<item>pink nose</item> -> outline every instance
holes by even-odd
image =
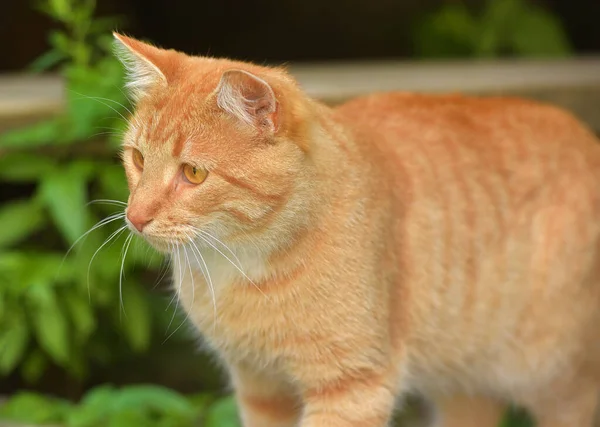
[[[130,223],[140,232],[144,231],[143,230],[153,219],[142,212],[135,210],[128,210],[127,217]]]

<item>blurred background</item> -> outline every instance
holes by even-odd
[[[211,356],[199,351],[199,344],[169,291],[168,263],[123,229],[123,201],[127,201],[127,188],[117,152],[131,105],[123,92],[123,70],[111,52],[111,30],[116,29],[163,46],[195,54],[224,56],[267,64],[287,64],[310,94],[332,104],[369,91],[395,89],[515,94],[553,102],[571,110],[600,132],[600,1],[594,0],[307,0],[300,1],[242,0],[4,0],[0,1],[0,267],[0,423],[80,427],[129,426],[237,426],[235,406],[224,387],[225,377]],[[418,426],[424,410],[417,399],[398,416],[399,426]],[[515,410],[505,421],[505,426],[529,426],[527,417]]]

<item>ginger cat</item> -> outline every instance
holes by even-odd
[[[436,424],[445,427],[496,427],[506,403],[527,407],[540,427],[591,427],[600,391],[600,146],[597,138],[571,115],[554,107],[517,99],[391,93],[366,96],[333,109],[307,97],[284,70],[222,59],[188,56],[115,34],[119,55],[129,70],[129,88],[137,103],[124,143],[124,163],[131,191],[126,215],[131,229],[173,258],[175,289],[191,321],[224,362],[231,376],[244,427],[387,427],[399,398],[408,393],[420,393],[436,405]]]

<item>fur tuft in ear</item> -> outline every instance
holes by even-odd
[[[267,129],[273,133],[277,128],[277,100],[273,90],[267,82],[251,73],[241,70],[229,70],[224,72],[217,88],[217,104],[223,110],[231,114],[240,120],[256,128]]]
[[[127,73],[127,80],[126,87],[135,101],[139,100],[152,87],[158,84],[162,84],[166,85],[167,81],[166,77],[157,64],[161,54],[161,50],[155,47],[137,40],[130,38],[114,32],[115,42],[115,54],[124,65]]]

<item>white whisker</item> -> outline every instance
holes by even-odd
[[[200,238],[207,243],[215,250],[220,254],[228,261],[252,284],[265,298],[270,299],[251,278],[226,255],[220,250],[211,242],[205,237],[199,233],[195,235]]]
[[[191,282],[192,290],[192,297],[191,308],[187,312],[185,317],[177,328],[170,334],[166,337],[162,344],[163,344],[181,328],[186,322],[189,318],[192,309],[193,309],[195,298],[195,290],[194,277],[191,264],[185,247],[183,247],[184,256],[185,256],[190,274],[192,283]],[[180,285],[180,293],[181,291],[181,283]]]
[[[71,89],[70,91],[82,97],[83,98],[93,100],[102,104],[109,108],[115,112],[126,122],[128,122],[127,118],[119,111],[117,109],[103,101],[104,98],[94,97],[82,94],[78,92]],[[132,113],[129,109],[125,108],[130,114]],[[124,106],[117,102],[122,108]],[[112,102],[116,102],[116,101],[111,100],[107,99]]]
[[[180,248],[179,245],[174,245],[177,250],[177,255],[175,257],[176,262],[179,272],[179,285],[176,285],[175,293],[174,293],[173,297],[166,308],[168,309],[171,305],[175,300],[175,306],[173,314],[165,332],[167,334],[174,320],[178,310],[179,306],[179,293],[180,293],[183,280],[183,267],[179,255]]]
[[[127,316],[125,310],[123,301],[122,286],[124,274],[124,266],[127,253],[128,250],[134,235],[132,232],[125,240],[123,248],[124,248],[121,265],[119,280],[120,307],[122,310],[126,318]]]
[[[173,244],[172,255],[172,256],[175,260],[175,263],[180,275],[180,281],[182,280],[181,271],[181,263],[179,259],[178,258],[179,248],[177,244]],[[165,311],[169,309],[170,308],[172,303],[176,300],[177,296],[178,295],[174,294],[166,308]],[[177,255],[176,256],[175,251],[177,251]],[[174,276],[173,279],[175,279]]]
[[[125,217],[125,212],[121,212],[109,216],[99,221],[87,231],[83,234],[77,239],[75,241],[69,248],[65,254],[62,259],[56,275],[58,277],[63,266],[64,262],[74,247],[83,239],[92,232],[99,228],[112,222]]]
[[[191,248],[194,255],[201,271],[203,275],[211,293],[213,305],[213,331],[216,326],[217,315],[217,311],[216,298],[214,286],[212,280],[210,276],[210,272],[206,263],[199,249],[193,240],[188,234],[184,232],[184,233],[193,247]],[[198,257],[199,256],[202,264],[201,266]],[[202,267],[203,264],[204,270]]]
[[[170,257],[166,257],[166,259],[162,261],[161,267],[159,271],[159,275],[152,288],[154,290],[158,285],[164,278],[170,269],[170,268],[172,264],[171,259]],[[169,246],[169,251],[171,250],[170,247],[170,243]]]
[[[91,303],[91,295],[89,283],[90,273],[91,266],[95,258],[102,248],[106,245],[112,240],[126,229],[127,229],[127,225],[125,225],[120,228],[112,233],[104,242],[94,253],[89,262],[87,272],[87,282],[88,298]]]
[[[242,267],[242,263],[241,262],[235,253],[223,242],[214,236],[203,230],[196,228],[195,229],[196,231],[203,234],[205,236],[210,238],[219,243],[234,257],[237,262],[239,267],[241,268]]]
[[[127,203],[122,201],[110,199],[96,199],[87,203],[86,206],[88,206],[92,204],[106,204],[122,206],[127,206]]]

